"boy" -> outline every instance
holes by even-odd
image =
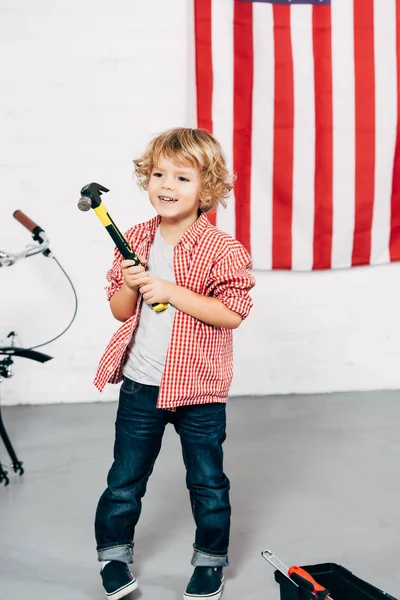
[[[152,140],[142,157],[134,161],[136,174],[157,213],[155,218],[131,228],[126,234],[127,240],[147,267],[135,266],[115,249],[113,266],[107,273],[110,308],[115,318],[123,323],[111,340],[101,359],[94,383],[101,392],[107,382],[116,383],[122,380],[116,422],[114,461],[108,475],[108,485],[98,504],[95,523],[98,559],[102,564],[101,575],[107,598],[118,600],[137,588],[137,583],[128,566],[133,560],[133,538],[148,480],[161,447],[163,433],[167,423],[172,423],[180,438],[192,511],[196,526],[192,564],[195,568],[184,595],[185,600],[207,599],[220,600],[224,582],[222,568],[228,565],[228,549],[230,525],[229,481],[223,471],[223,449],[226,421],[225,409],[232,377],[232,332],[250,312],[253,303],[248,293],[256,281],[247,271],[251,266],[250,256],[240,243],[210,224],[205,212],[224,202],[232,188],[220,145],[210,134],[198,129],[171,129]],[[167,302],[168,309],[157,313],[151,305]]]

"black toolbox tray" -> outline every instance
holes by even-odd
[[[318,583],[328,589],[333,600],[399,600],[358,578],[345,568],[334,563],[326,563],[302,567],[311,574]],[[299,588],[280,572],[278,569],[275,573],[275,580],[280,586],[280,596],[281,600],[314,600],[315,596],[306,591]]]

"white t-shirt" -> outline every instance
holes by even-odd
[[[173,306],[168,305],[168,309],[158,313],[149,305],[143,301],[138,327],[128,346],[128,357],[123,369],[123,375],[138,383],[149,385],[160,386],[166,356],[170,341],[173,321],[176,310]],[[150,252],[147,271],[154,277],[176,283],[173,264],[174,246],[166,244],[158,228]]]

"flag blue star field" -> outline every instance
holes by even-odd
[[[211,131],[224,147],[229,167],[238,175],[227,209],[219,207],[212,221],[242,242],[252,255],[254,268],[263,270],[286,269],[301,271],[344,268],[361,265],[378,265],[400,259],[400,0],[195,0],[196,93],[198,126]]]

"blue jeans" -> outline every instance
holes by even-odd
[[[179,407],[174,412],[156,408],[159,387],[137,383],[125,378],[121,387],[115,429],[114,460],[107,478],[108,487],[101,496],[96,512],[95,529],[98,557],[99,561],[108,560],[117,560],[127,563],[133,563],[134,532],[141,513],[142,499],[145,494],[148,480],[161,447],[163,434],[167,423],[172,423],[181,440],[182,453],[186,471],[186,481],[196,528],[192,566],[227,566],[231,510],[229,498],[229,481],[223,471],[223,452],[222,445],[226,437],[226,403],[212,403]]]

